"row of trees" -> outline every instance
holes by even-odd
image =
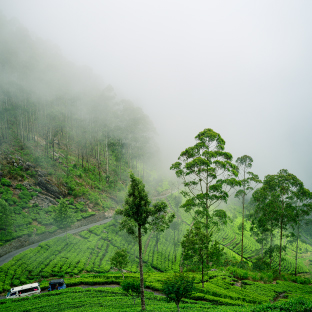
[[[300,231],[303,225],[310,221],[309,217],[312,211],[312,194],[309,190],[305,188],[303,182],[297,178],[294,174],[289,173],[285,168],[274,175],[267,175],[263,181],[263,185],[254,192],[252,196],[254,203],[254,209],[252,215],[253,230],[258,233],[259,238],[262,243],[269,238],[269,244],[268,253],[271,267],[275,247],[273,243],[274,232],[279,231],[279,245],[278,249],[279,257],[279,275],[281,272],[281,266],[283,246],[283,236],[293,236],[296,242],[295,259],[295,275],[297,275],[297,266]]]
[[[312,211],[312,200],[311,193],[296,176],[284,169],[279,171],[277,175],[266,175],[262,186],[254,191],[262,182],[257,175],[251,171],[253,160],[250,156],[246,155],[237,158],[234,165],[232,155],[224,150],[225,142],[219,134],[210,129],[205,129],[196,136],[196,144],[184,150],[180,155],[178,161],[173,164],[170,169],[175,171],[177,177],[182,179],[185,189],[181,192],[186,200],[180,207],[193,214],[193,228],[188,231],[182,243],[183,249],[183,260],[201,265],[203,277],[204,266],[208,267],[209,263],[217,259],[222,249],[217,247],[218,243],[213,240],[213,234],[228,222],[226,211],[217,208],[222,202],[226,203],[230,195],[234,194],[240,201],[242,205],[241,252],[241,261],[244,261],[244,223],[246,198],[251,192],[254,203],[253,220],[253,228],[263,238],[269,232],[271,237],[269,251],[271,264],[273,255],[273,232],[279,230],[280,236],[279,243],[279,275],[281,271],[282,251],[282,240],[286,230],[288,236],[291,230],[296,239],[296,261],[295,274],[297,274],[297,265],[298,245],[301,226],[308,221],[308,217]]]
[[[250,171],[253,159],[247,155],[237,158],[235,165],[232,161],[232,155],[224,150],[225,142],[219,134],[210,129],[205,129],[195,137],[197,143],[193,146],[188,148],[180,154],[179,160],[172,165],[170,169],[175,171],[177,177],[182,179],[185,188],[181,193],[185,197],[185,201],[180,207],[191,213],[193,217],[192,225],[185,235],[181,243],[183,250],[182,261],[187,265],[201,266],[202,284],[204,288],[204,270],[209,267],[211,262],[218,262],[224,249],[213,238],[213,234],[226,224],[228,218],[225,210],[217,208],[222,202],[226,203],[232,191],[242,204],[242,221],[241,260],[243,261],[244,218],[246,197],[262,182],[257,175]],[[303,221],[311,212],[311,193],[305,188],[300,180],[286,170],[282,170],[276,175],[266,175],[262,186],[254,191],[253,198],[255,203],[254,218],[254,225],[262,234],[279,228],[280,234],[279,273],[281,273],[281,256],[283,231],[293,225],[297,231],[297,251],[300,227]],[[131,182],[125,202],[124,208],[117,210],[115,214],[123,216],[119,227],[138,239],[139,248],[141,302],[142,310],[145,309],[143,272],[142,265],[142,233],[149,231],[160,232],[165,230],[174,219],[174,215],[169,214],[167,204],[163,202],[157,202],[152,207],[142,181],[131,174],[130,176]]]

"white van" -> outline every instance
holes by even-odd
[[[7,298],[18,298],[28,296],[35,294],[39,294],[41,293],[40,284],[38,283],[32,283],[34,284],[29,284],[17,287],[11,288],[6,297]]]

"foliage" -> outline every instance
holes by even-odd
[[[257,226],[265,232],[268,224],[271,224],[271,243],[270,247],[272,248],[272,233],[274,229],[278,227],[280,232],[279,255],[279,274],[281,274],[282,250],[282,240],[284,232],[294,219],[294,202],[298,197],[304,186],[302,182],[294,175],[290,173],[285,169],[281,169],[276,175],[267,175],[263,182],[263,186],[252,195],[257,204],[255,216],[260,215],[257,221]]]
[[[223,252],[224,248],[220,247],[220,244],[216,241],[212,242],[212,234],[204,232],[199,224],[194,224],[194,227],[187,231],[181,243],[183,249],[182,258],[184,267],[189,264],[193,265],[195,264],[201,268],[202,276],[202,286],[204,289],[204,271],[210,266],[210,262],[219,262]]]
[[[140,277],[141,299],[141,304],[142,310],[145,310],[144,287],[143,267],[142,256],[142,232],[146,233],[150,227],[156,231],[161,231],[168,226],[173,220],[175,216],[174,214],[169,214],[167,210],[168,207],[166,202],[157,202],[150,206],[151,202],[145,189],[145,184],[131,172],[130,175],[130,183],[127,196],[126,195],[124,207],[125,208],[116,210],[116,215],[121,215],[123,218],[120,223],[120,229],[125,230],[129,234],[137,238],[139,247],[139,261]]]
[[[312,311],[312,301],[302,298],[298,298],[292,299],[287,302],[276,303],[272,305],[273,304],[268,304],[257,307],[252,308],[250,312],[265,312],[269,311],[284,312],[308,312]]]
[[[4,178],[2,178],[1,181],[1,185],[6,186],[11,186],[11,182],[8,180]]]
[[[121,271],[124,280],[124,278],[123,270],[129,263],[128,255],[126,249],[122,249],[116,251],[110,260],[112,266],[116,268]]]
[[[12,229],[13,221],[12,209],[9,206],[3,199],[0,199],[0,234],[2,234],[1,231],[4,231],[5,234]]]
[[[178,273],[180,274],[175,274],[171,277],[168,278],[164,280],[162,287],[162,292],[165,294],[168,301],[169,302],[173,301],[177,306],[178,311],[180,311],[179,306],[180,303],[183,298],[187,298],[191,296],[195,289],[194,284],[194,282],[195,278],[189,276],[184,273]]]
[[[139,298],[141,293],[140,285],[140,281],[141,280],[132,278],[133,279],[129,279],[123,280],[121,284],[120,284],[123,291],[125,292],[134,299],[134,305],[135,303],[136,298]]]
[[[70,227],[75,221],[67,203],[65,199],[62,199],[59,204],[59,205],[54,208],[54,212],[53,219],[56,225],[60,228],[66,229]],[[66,236],[67,238],[67,233]]]
[[[229,196],[228,192],[234,187],[240,185],[240,182],[236,180],[238,174],[236,165],[232,163],[232,155],[224,150],[225,142],[222,137],[211,129],[203,129],[195,138],[197,142],[195,145],[185,149],[180,155],[177,162],[171,165],[170,169],[175,171],[177,177],[182,179],[184,186],[187,190],[182,191],[181,194],[186,198],[185,202],[181,205],[187,212],[194,212],[194,220],[202,222],[206,232],[213,231],[221,224],[226,224],[226,214],[224,210],[215,210],[211,212],[212,207],[222,202],[226,202]]]

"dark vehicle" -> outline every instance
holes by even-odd
[[[66,288],[66,285],[63,279],[55,279],[57,280],[52,280],[49,282],[49,286],[48,291],[50,291],[64,289]]]

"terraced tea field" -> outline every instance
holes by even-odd
[[[111,269],[109,260],[116,249],[127,248],[130,260],[127,271],[138,272],[138,246],[135,240],[119,230],[117,221],[113,220],[108,223],[93,227],[76,235],[68,235],[68,241],[65,237],[57,238],[42,243],[36,248],[28,250],[16,256],[12,260],[0,267],[0,292],[4,292],[12,286],[16,286],[30,282],[53,277],[76,276],[86,272],[93,273],[108,273]],[[171,209],[176,211],[180,226],[175,231],[171,228],[166,230],[164,234],[159,235],[157,245],[157,236],[153,233],[149,233],[143,237],[144,254],[143,252],[144,270],[148,272],[179,272],[182,251],[179,242],[190,225],[191,217],[182,210],[173,209],[171,204]],[[237,227],[239,223],[239,217],[234,224],[230,223],[219,231],[216,237],[224,247],[226,256],[234,261],[240,261],[240,233]],[[298,266],[298,272],[309,272],[307,257],[312,251],[312,247],[301,242]],[[246,230],[245,241],[245,255],[248,260],[260,253],[260,247]],[[283,272],[293,273],[295,265],[294,254],[294,245],[289,243],[289,247],[284,256],[282,267]],[[273,267],[277,267],[278,259],[274,258]]]

